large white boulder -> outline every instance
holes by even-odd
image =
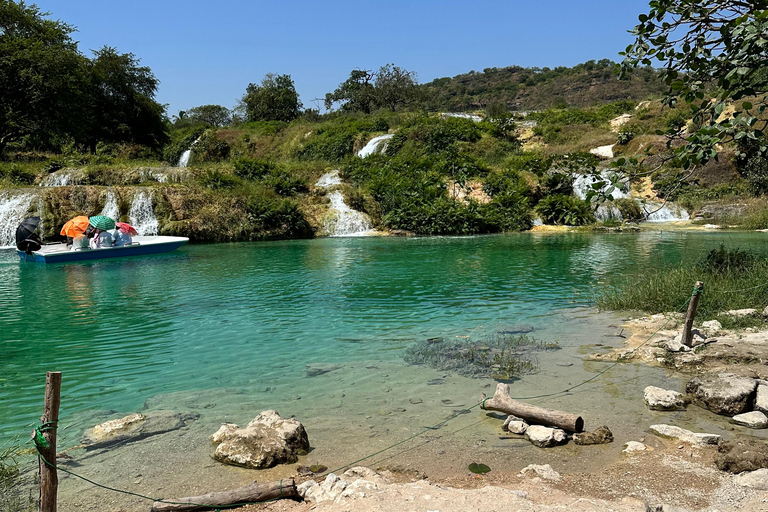
[[[644,401],[649,408],[653,410],[658,410],[667,411],[685,409],[685,403],[683,394],[672,390],[667,390],[653,386],[649,386],[644,389]]]

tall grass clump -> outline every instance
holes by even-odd
[[[0,512],[24,512],[36,510],[31,488],[32,481],[30,477],[26,476],[20,471],[19,464],[20,447],[16,446],[11,446],[10,448],[0,449]]]
[[[692,294],[695,281],[702,281],[705,285],[697,310],[697,320],[702,321],[718,317],[718,313],[734,309],[754,308],[761,311],[768,303],[768,258],[740,249],[729,249],[722,245],[711,251],[701,260],[692,264],[682,264],[676,267],[649,270],[624,279],[602,293],[597,300],[598,308],[612,310],[640,310],[651,314],[684,310]]]

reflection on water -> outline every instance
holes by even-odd
[[[259,386],[292,385],[306,378],[305,365],[312,362],[401,361],[403,346],[429,337],[486,336],[510,324],[533,324],[536,338],[568,345],[594,343],[593,319],[561,314],[561,310],[589,302],[601,285],[625,273],[702,254],[721,243],[748,248],[761,247],[763,234],[679,233],[656,232],[624,235],[558,234],[526,234],[487,237],[387,239],[365,238],[190,246],[169,255],[50,266],[18,262],[14,251],[0,251],[0,440],[40,416],[45,371],[64,371],[62,416],[86,409],[136,410],[151,396],[176,391],[233,387],[247,393]],[[577,353],[541,353],[543,374],[556,377],[566,371],[552,363],[578,364]]]

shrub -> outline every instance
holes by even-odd
[[[627,221],[635,222],[644,220],[645,216],[643,210],[635,200],[628,198],[621,198],[613,201],[614,204],[621,214],[623,219]]]
[[[294,201],[287,199],[280,199],[261,194],[251,196],[245,206],[247,219],[254,227],[254,233],[260,233],[262,238],[281,236],[303,237],[311,236],[311,229],[298,206]]]
[[[308,192],[308,185],[306,181],[281,168],[271,169],[264,179],[264,183],[271,187],[278,194],[282,196],[291,196],[300,193]]]
[[[36,177],[35,173],[22,167],[16,163],[6,164],[0,163],[0,178],[4,178],[9,180],[13,183],[23,185],[29,185],[34,183]]]
[[[704,272],[713,273],[736,272],[742,273],[751,270],[757,262],[758,258],[755,254],[739,249],[727,249],[722,243],[718,248],[711,250],[699,265]]]
[[[257,180],[261,179],[275,169],[276,165],[272,160],[266,159],[256,159],[245,157],[241,157],[233,161],[235,175],[246,180]]]
[[[573,196],[558,194],[554,194],[546,197],[539,202],[536,209],[545,224],[554,224],[578,226],[594,222],[595,220],[588,203]]]
[[[225,160],[229,157],[230,147],[228,143],[217,138],[215,131],[209,129],[204,132],[192,149],[192,155],[196,162],[219,162]]]
[[[214,190],[231,189],[235,187],[238,183],[238,179],[231,175],[223,173],[218,170],[207,170],[200,179],[201,184],[207,188]]]
[[[630,127],[622,127],[619,132],[617,138],[617,145],[626,145],[635,137],[634,129]]]
[[[541,182],[548,194],[572,195],[573,191],[574,176],[570,173],[555,171],[546,173]]]
[[[483,189],[485,193],[492,197],[502,194],[516,193],[522,196],[526,196],[530,195],[531,191],[530,187],[527,182],[523,179],[517,171],[510,169],[499,171],[494,171],[488,174],[483,183]]]

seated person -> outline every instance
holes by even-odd
[[[91,249],[107,248],[112,247],[113,242],[113,238],[110,232],[105,230],[95,229],[94,235],[91,239],[89,244]]]
[[[120,247],[132,244],[132,238],[130,234],[122,232],[121,230],[117,229],[114,235],[114,247]]]
[[[72,247],[71,251],[75,251],[88,250],[89,248],[89,238],[84,234],[80,234],[73,239],[72,243]]]

